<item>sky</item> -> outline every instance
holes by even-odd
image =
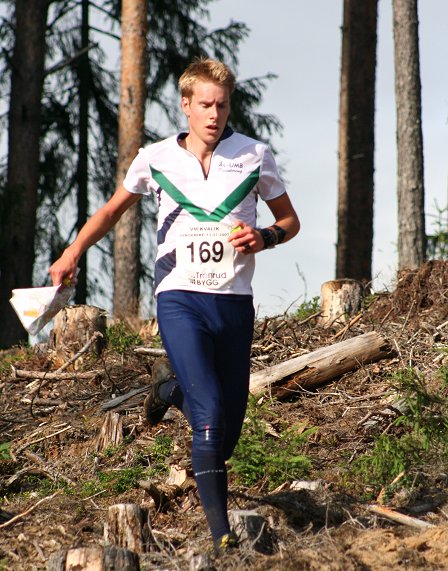
[[[285,0],[267,1],[216,0],[209,5],[211,27],[225,26],[232,20],[245,22],[251,31],[249,38],[240,45],[237,75],[240,80],[273,72],[279,77],[269,83],[260,112],[276,114],[284,126],[283,135],[273,137],[272,142],[278,151],[277,162],[285,168],[288,191],[301,220],[302,228],[298,236],[286,244],[258,255],[256,272],[253,284],[255,303],[259,316],[279,314],[319,295],[321,284],[334,278],[337,223],[337,171],[339,86],[343,0]],[[375,133],[376,137],[373,271],[375,291],[392,288],[397,266],[396,139],[393,56],[392,0],[379,0]],[[448,59],[448,2],[444,0],[419,0],[420,63],[421,67],[427,233],[432,230],[436,211],[435,200],[441,209],[448,205],[448,75],[445,70]],[[271,223],[267,210],[261,210],[261,220]]]

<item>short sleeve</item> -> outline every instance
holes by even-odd
[[[269,146],[265,145],[258,187],[260,197],[265,201],[274,199],[280,196],[286,192],[285,185],[279,174],[275,159]]]
[[[144,148],[141,148],[135,158],[132,162],[123,181],[123,185],[126,190],[132,193],[148,195],[152,190],[151,183],[152,179],[148,156]]]

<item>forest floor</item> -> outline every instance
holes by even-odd
[[[344,334],[334,337],[342,327],[324,329],[314,322],[290,314],[257,320],[252,359],[253,371],[373,330],[387,339],[394,353],[388,358],[363,366],[310,392],[299,388],[286,399],[270,402],[269,439],[290,427],[316,427],[300,452],[308,457],[312,466],[297,490],[291,477],[272,489],[268,477],[246,486],[231,472],[229,509],[254,509],[267,520],[275,545],[270,555],[244,546],[226,559],[213,562],[214,569],[295,570],[323,571],[448,570],[448,473],[444,447],[424,465],[410,464],[409,472],[394,482],[369,481],[354,469],[360,457],[370,454],[380,434],[401,437],[409,428],[395,422],[400,413],[394,406],[401,394],[393,381],[406,371],[415,370],[427,389],[438,394],[439,412],[448,402],[448,262],[428,262],[417,271],[402,274],[393,290],[372,296],[359,318]],[[118,447],[98,451],[96,447],[106,411],[101,406],[115,397],[148,385],[153,357],[136,353],[132,345],[120,352],[108,346],[100,358],[85,357],[74,378],[62,380],[20,378],[13,370],[54,372],[57,366],[46,348],[14,348],[0,353],[0,570],[46,570],[50,555],[63,549],[103,544],[103,528],[109,506],[128,502],[149,508],[151,525],[158,547],[140,556],[141,569],[191,570],[192,555],[207,552],[210,542],[194,481],[162,509],[156,509],[153,498],[135,482],[148,477],[148,471],[157,462],[155,444],[161,445],[161,436],[169,436],[174,446],[166,464],[188,468],[190,432],[180,413],[171,409],[159,426],[147,427],[142,412],[142,392],[118,408],[125,438]],[[426,527],[399,524],[372,512],[371,505],[381,505],[408,516]],[[146,347],[154,342],[149,328],[139,331]]]

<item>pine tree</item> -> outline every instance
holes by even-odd
[[[398,227],[398,249],[399,269],[415,269],[426,260],[426,239],[424,209],[424,175],[420,69],[419,56],[418,21],[418,0],[393,0],[395,80],[396,111],[397,117],[397,169]]]
[[[32,277],[34,258],[34,239],[39,177],[39,147],[41,123],[41,101],[44,76],[45,46],[45,35],[48,6],[47,0],[16,0],[14,19],[14,45],[11,64],[11,89],[9,101],[8,124],[8,156],[6,182],[1,198],[0,251],[0,314],[2,318],[2,326],[0,330],[0,347],[8,347],[13,344],[26,340],[27,336],[9,304],[12,289],[30,286]]]
[[[377,0],[366,0],[362,2],[355,0],[344,0],[344,19],[342,31],[342,45],[339,122],[339,170],[338,193],[338,229],[336,257],[336,278],[351,278],[369,282],[371,278],[373,238],[374,153],[374,125],[377,28]]]

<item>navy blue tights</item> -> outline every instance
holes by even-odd
[[[162,385],[159,397],[182,410],[193,430],[192,466],[202,504],[214,541],[230,531],[227,513],[227,475],[225,461],[229,459],[239,438],[247,404],[250,368],[250,354],[253,332],[254,310],[251,296],[189,292],[176,290],[159,293],[157,300],[158,319],[162,340],[176,375],[176,381]]]

